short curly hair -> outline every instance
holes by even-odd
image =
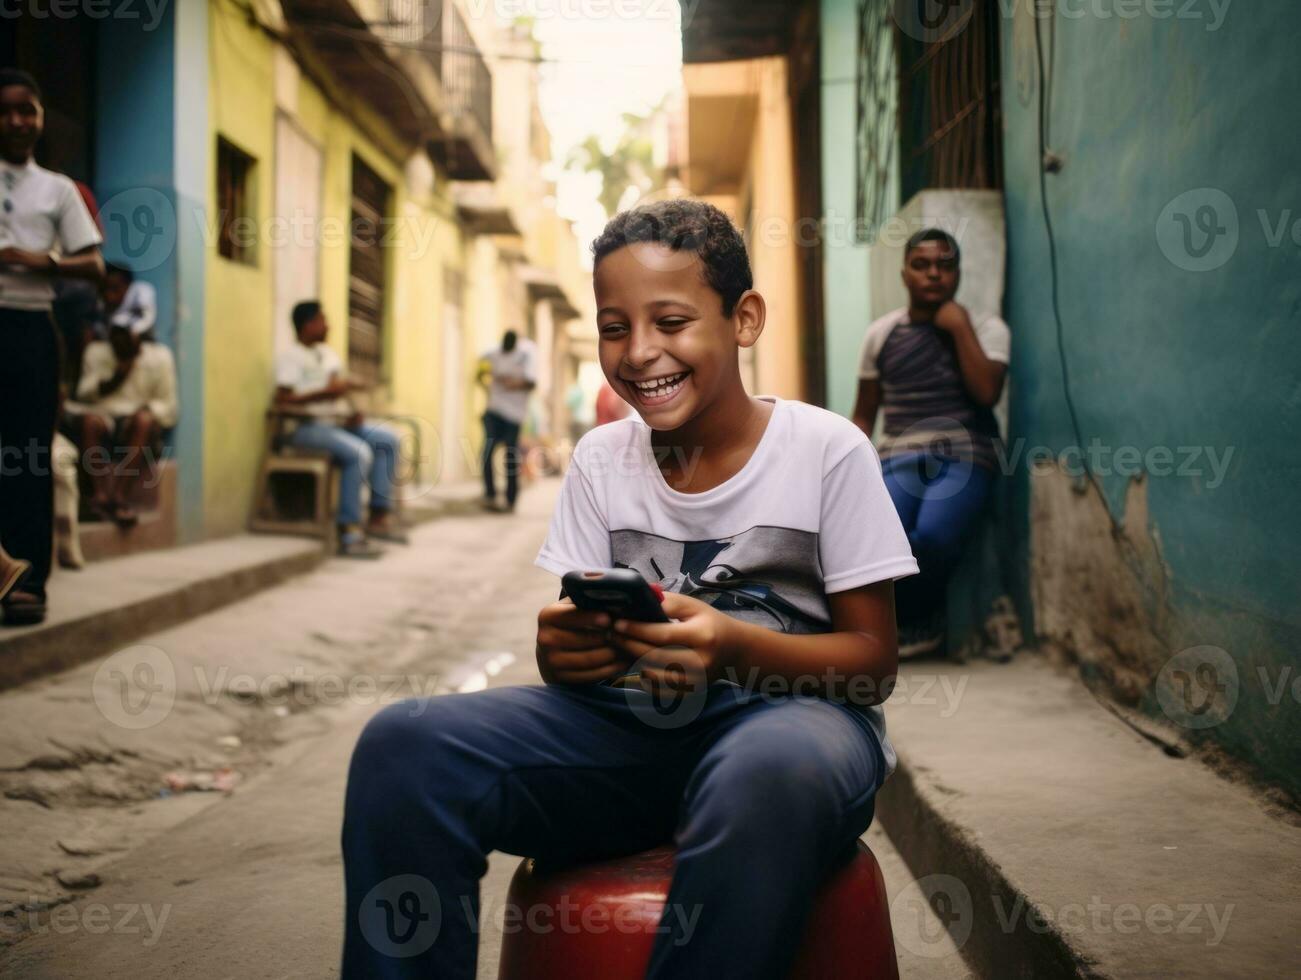
[[[595,268],[609,254],[635,243],[648,242],[663,245],[673,250],[694,252],[700,260],[705,280],[721,297],[723,316],[731,316],[741,296],[753,287],[753,278],[745,243],[739,231],[726,215],[716,207],[700,200],[673,199],[642,205],[620,213],[611,219],[591,245]]]

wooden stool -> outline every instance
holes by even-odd
[[[331,542],[335,539],[339,473],[328,452],[296,448],[285,443],[285,426],[289,421],[302,418],[301,413],[272,410],[267,413],[268,423],[267,441],[258,478],[249,528],[254,532],[309,535]],[[301,482],[311,481],[310,491],[296,495],[307,506],[292,508],[295,481]]]
[[[673,875],[673,848],[663,847],[630,856],[551,872],[540,872],[532,858],[522,862],[514,875],[506,902],[518,927],[505,933],[498,980],[642,980]],[[792,980],[899,980],[883,874],[870,850],[860,840],[855,856],[833,873],[820,889],[803,937],[791,937],[801,945],[791,976]],[[605,928],[529,930],[529,921],[602,923]]]

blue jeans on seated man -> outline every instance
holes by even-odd
[[[323,421],[309,421],[302,424],[289,436],[289,443],[295,447],[329,452],[341,471],[339,512],[336,521],[341,525],[362,524],[361,490],[364,480],[370,489],[370,511],[391,511],[399,445],[399,437],[383,425],[367,423],[351,429]]]
[[[355,748],[348,779],[342,836],[346,914],[342,980],[474,980],[480,925],[503,914],[495,903],[480,906],[480,883],[494,849],[560,865],[615,857],[673,841],[677,848],[675,869],[646,976],[658,980],[778,980],[787,976],[819,886],[847,858],[872,819],[875,795],[885,775],[881,747],[858,709],[819,698],[780,696],[718,684],[657,711],[657,699],[640,689],[587,686],[508,687],[408,701],[389,706],[371,720]],[[558,943],[575,924],[556,928]]]
[[[919,452],[891,456],[881,461],[884,479],[919,566],[920,574],[896,581],[896,607],[900,626],[914,626],[934,623],[943,613],[947,581],[961,555],[963,544],[985,504],[995,473],[986,467],[949,457]]]

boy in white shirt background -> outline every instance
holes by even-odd
[[[56,277],[100,280],[104,266],[99,250],[101,235],[71,179],[38,166],[33,155],[44,126],[44,113],[39,86],[28,73],[5,67],[0,70],[0,392],[0,547],[31,566],[3,597],[3,623],[13,626],[42,622],[46,614],[45,586],[51,565],[53,534],[53,493],[51,451],[58,408],[61,369],[58,337],[51,315]]]
[[[479,882],[493,849],[567,863],[634,852],[672,840],[677,848],[674,877],[646,976],[660,980],[785,978],[817,888],[871,821],[874,795],[894,763],[881,709],[897,667],[893,580],[918,570],[869,441],[850,421],[810,405],[746,394],[738,351],[757,342],[767,315],[740,234],[720,211],[703,202],[674,199],[616,215],[593,246],[600,360],[607,380],[637,415],[593,429],[577,444],[538,564],[553,573],[623,566],[662,586],[668,623],[619,622],[561,599],[538,614],[537,661],[545,686],[507,687],[393,705],[373,719],[359,741],[350,770],[343,834],[347,914],[342,977],[472,979],[476,971]],[[409,949],[367,941],[383,933],[383,909],[367,895],[396,876],[427,882],[442,907],[438,929],[412,931]],[[664,692],[687,707],[665,716],[656,709]],[[632,674],[641,680],[620,687],[607,682]]]

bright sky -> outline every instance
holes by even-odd
[[[569,174],[561,171],[570,150],[594,132],[606,146],[613,146],[622,130],[622,112],[644,113],[659,103],[668,92],[681,86],[680,8],[677,0],[526,0],[525,5],[535,18],[534,33],[548,62],[540,66],[540,108],[552,136],[554,159],[552,175],[557,181],[557,208],[560,214],[574,221],[582,255],[605,223],[605,215],[597,199],[601,180],[594,174]]]

